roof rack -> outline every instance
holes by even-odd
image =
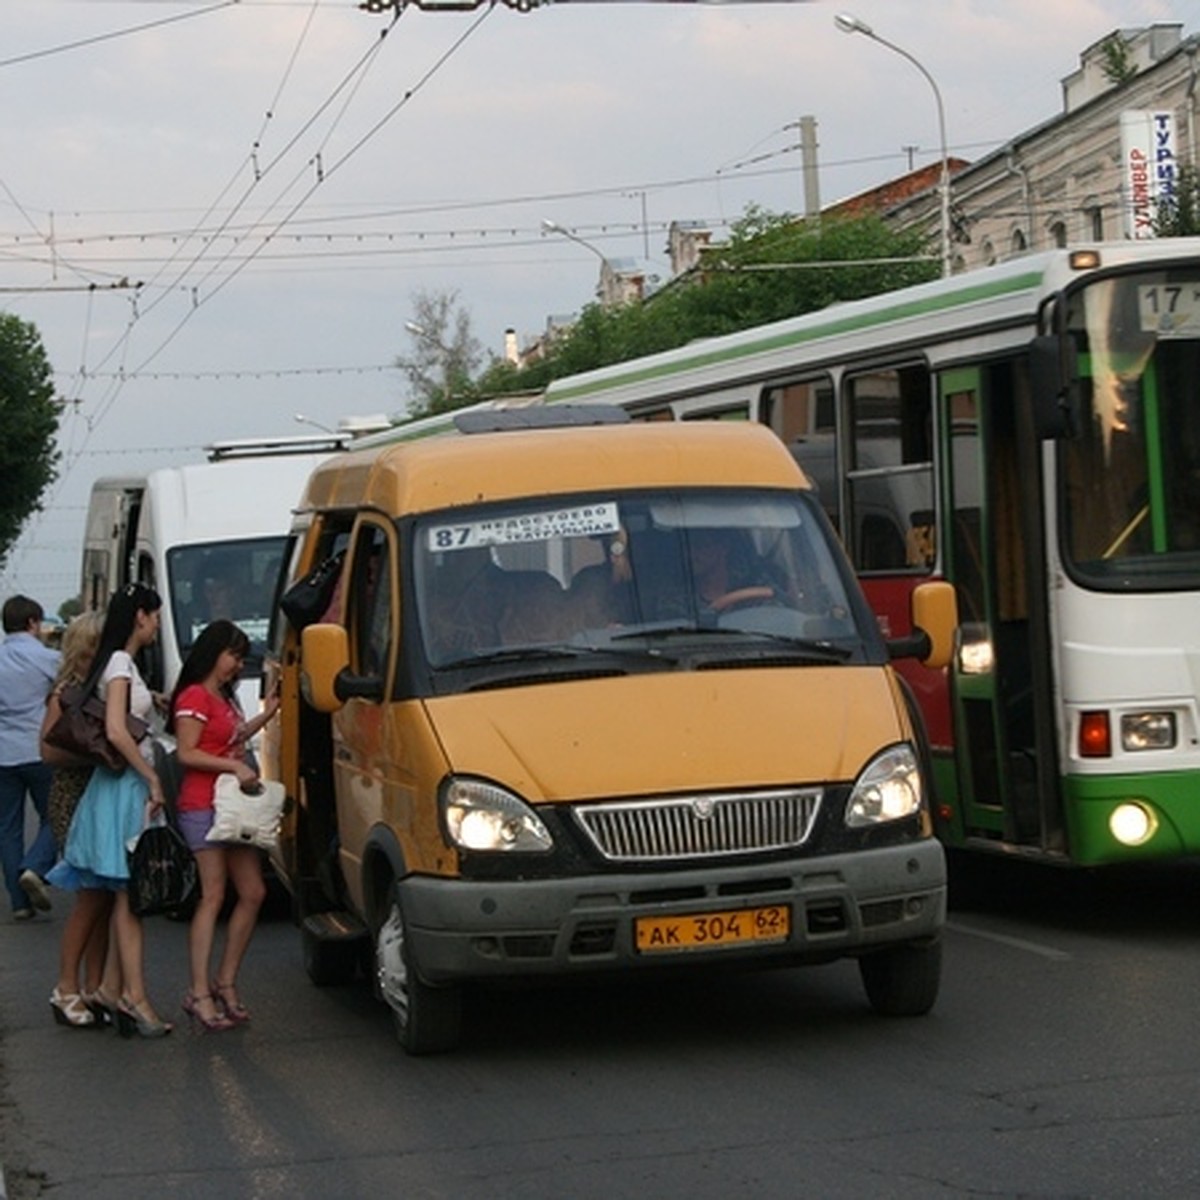
[[[625,424],[631,419],[626,411],[614,405],[576,405],[561,403],[552,408],[540,406],[486,411],[465,411],[454,415],[454,425],[462,434],[471,434],[521,430]]]
[[[276,456],[307,453],[332,452],[343,449],[353,440],[353,434],[348,431],[311,435],[294,435],[257,439],[237,439],[215,442],[205,448],[206,457],[210,462],[214,462],[237,458]]]

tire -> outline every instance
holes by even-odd
[[[306,926],[301,924],[302,951],[305,970],[313,984],[320,987],[343,985],[350,982],[355,976],[360,960],[361,950],[358,942],[350,940],[331,940],[321,938]]]
[[[939,939],[931,942],[894,946],[864,955],[859,960],[860,975],[871,1007],[876,1013],[885,1016],[921,1016],[929,1012],[937,999],[940,986],[942,959],[942,944]]]
[[[387,913],[375,936],[376,985],[381,998],[390,1010],[398,1039],[407,1053],[416,1056],[445,1052],[454,1048],[460,1040],[462,1017],[461,990],[456,987],[432,987],[422,981],[414,967],[402,909],[394,893]]]

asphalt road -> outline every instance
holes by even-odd
[[[125,1200],[140,1196],[216,1197],[592,1198],[637,1197],[1176,1197],[1200,1193],[1200,1045],[1194,1016],[1200,987],[1200,864],[1098,878],[1024,870],[1001,872],[983,903],[951,913],[942,997],[926,1019],[886,1020],[869,1013],[853,964],[736,976],[706,973],[666,982],[476,992],[468,998],[465,1044],[451,1056],[409,1060],[394,1041],[388,1016],[361,982],[344,988],[314,989],[303,972],[296,932],[284,917],[265,921],[251,949],[242,992],[255,1013],[249,1029],[197,1036],[181,1025],[170,1039],[148,1042],[54,1026],[48,1005],[62,911],[28,926],[0,920],[0,1152],[11,1200]],[[147,924],[150,991],[176,1014],[185,976],[184,926],[157,918]]]

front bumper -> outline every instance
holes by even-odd
[[[946,918],[946,866],[941,844],[930,839],[913,843],[784,862],[666,872],[504,881],[465,881],[411,875],[398,884],[412,955],[422,978],[434,985],[474,979],[561,974],[722,962],[825,961],[889,944],[936,938]],[[791,929],[786,941],[645,954],[635,946],[634,921],[638,917],[681,916],[787,904],[791,910]]]

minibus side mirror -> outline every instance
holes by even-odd
[[[1077,426],[1079,406],[1078,389],[1078,365],[1074,342],[1067,336],[1043,335],[1034,338],[1030,344],[1029,357],[1033,415],[1037,436],[1043,440],[1056,440],[1070,436]]]
[[[953,585],[943,580],[932,580],[920,584],[913,592],[910,601],[911,620],[913,632],[906,637],[890,639],[887,644],[891,659],[914,657],[929,669],[941,669],[949,664],[953,654],[955,630],[957,626],[957,600]]]
[[[331,713],[338,711],[349,698],[356,697],[379,700],[383,697],[383,682],[378,677],[353,675],[349,668],[349,642],[346,629],[341,624],[320,624],[308,625],[303,631],[300,677],[300,687],[305,700],[320,712]]]

